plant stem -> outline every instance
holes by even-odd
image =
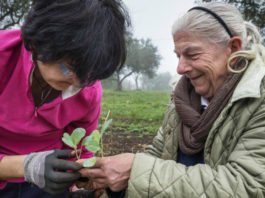
[[[103,142],[103,132],[101,132],[100,145],[101,150],[100,148],[101,156],[102,157],[104,157],[104,153]],[[109,111],[111,110],[109,110],[106,117],[104,121],[104,124],[103,125],[106,123],[109,117],[111,112]]]
[[[79,158],[80,160],[81,156],[83,148],[83,146],[82,144],[80,148]]]
[[[104,121],[105,124],[108,119],[110,115],[110,110],[109,110],[107,115]]]
[[[79,160],[80,158],[77,151],[77,148],[74,148],[75,154],[77,159]]]
[[[101,150],[100,148],[101,153],[101,157],[104,157],[103,146],[103,142],[102,138],[104,137],[101,136],[100,144]]]

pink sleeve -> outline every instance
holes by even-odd
[[[5,155],[4,154],[0,154],[0,162],[4,156],[5,158]]]
[[[25,48],[24,47],[21,37],[21,31],[18,29],[14,29],[10,30],[0,30],[0,95],[5,86],[13,71],[14,67],[15,67],[20,56],[20,51]],[[0,180],[0,189],[3,189],[6,185],[7,181]],[[5,156],[6,155],[1,154],[0,155],[0,162]]]
[[[81,127],[85,129],[87,133],[86,132],[86,136],[90,134],[96,129],[97,129],[101,111],[101,107],[102,91],[101,85],[99,81],[93,86],[93,89],[88,89],[89,93],[88,92],[89,98],[89,102],[87,112],[83,119],[80,120],[75,122],[67,127],[66,130],[67,132],[72,131],[76,128]],[[94,154],[84,148],[82,152],[81,158],[89,158],[93,156],[94,156]],[[69,149],[70,148],[66,146],[63,148],[67,148]]]
[[[4,180],[0,180],[0,189],[3,189],[6,185],[7,182]],[[0,162],[5,155],[1,154],[0,155]]]
[[[23,44],[20,35],[21,34],[20,30],[0,30],[0,94],[5,87],[7,82],[11,75],[13,71],[13,69],[16,65],[20,55],[20,51],[23,47]]]

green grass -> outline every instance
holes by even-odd
[[[166,111],[170,96],[168,92],[130,91],[124,91],[120,92],[108,90],[104,90],[103,94],[102,109],[101,119],[100,123],[103,123],[104,119],[110,109],[111,114],[110,118],[114,119],[113,120],[111,128],[112,131],[135,132],[144,133],[156,133],[158,129],[162,122],[165,111]]]

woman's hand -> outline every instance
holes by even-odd
[[[113,191],[116,192],[120,191],[124,189],[128,186],[128,182],[130,175],[133,162],[134,158],[134,154],[130,153],[123,153],[125,154],[121,154],[113,156],[98,158],[97,159],[96,163],[93,167],[89,168],[84,168],[79,171],[83,177],[88,177],[89,181],[85,183],[81,183],[77,184],[79,187],[83,187],[89,189],[100,189],[108,187]],[[80,160],[77,162],[81,163],[85,160]]]
[[[72,183],[79,179],[81,175],[78,171],[82,166],[75,162],[64,160],[73,157],[70,150],[51,150],[53,151],[38,152],[27,155],[24,161],[24,176],[26,181],[36,184],[39,188],[51,194],[58,194],[63,192],[72,185]]]

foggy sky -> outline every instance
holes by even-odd
[[[175,20],[189,9],[194,6],[194,0],[123,0],[129,11],[131,17],[133,28],[133,36],[139,39],[142,38],[150,38],[153,44],[158,47],[159,53],[162,57],[161,64],[160,62],[159,72],[164,72],[169,71],[173,76],[176,72],[177,58],[173,51],[174,50],[172,38],[171,33],[171,27]]]

